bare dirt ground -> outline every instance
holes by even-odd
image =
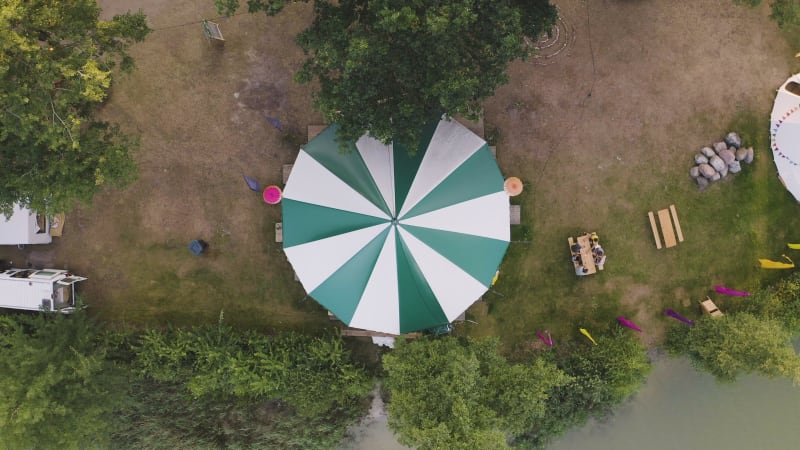
[[[304,58],[292,37],[310,22],[310,5],[293,4],[277,17],[244,14],[218,20],[226,40],[224,47],[208,43],[203,36],[200,19],[217,17],[212,0],[100,0],[104,18],[128,9],[144,9],[155,32],[132,51],[139,67],[132,75],[118,77],[104,116],[141,135],[140,180],[123,191],[111,190],[97,197],[93,205],[68,214],[63,239],[32,256],[9,253],[10,257],[40,259],[90,276],[87,294],[99,316],[120,321],[173,321],[193,323],[214,321],[222,308],[228,321],[269,326],[312,326],[325,320],[319,310],[305,301],[274,238],[273,226],[280,216],[279,208],[266,206],[241,180],[244,173],[266,184],[281,182],[281,165],[292,161],[309,125],[322,121],[311,105],[311,89],[291,80]],[[768,111],[775,88],[790,74],[791,50],[780,36],[765,7],[753,10],[725,0],[675,1],[641,0],[592,1],[560,0],[556,3],[566,21],[570,44],[555,58],[513,62],[509,70],[510,82],[486,103],[486,129],[499,128],[498,160],[505,173],[520,176],[529,183],[522,197],[523,217],[534,233],[531,255],[519,269],[523,289],[535,290],[535,277],[524,277],[561,262],[566,236],[589,227],[606,232],[648,243],[648,228],[630,230],[620,215],[640,215],[632,200],[658,189],[660,180],[683,176],[691,150],[718,135],[740,107]],[[655,330],[660,328],[637,310],[653,293],[647,280],[617,280],[602,289],[621,289],[619,301]],[[196,237],[210,242],[210,253],[199,258],[190,255],[185,245]],[[265,121],[266,116],[279,118],[287,128],[281,133]],[[511,304],[495,311],[513,317]]]

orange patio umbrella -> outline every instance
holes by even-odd
[[[522,193],[524,186],[521,180],[517,177],[508,177],[504,183],[504,189],[506,193],[510,196],[516,196]]]

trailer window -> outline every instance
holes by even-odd
[[[41,270],[35,273],[38,275],[46,276],[50,277],[57,274],[57,272],[44,270]]]
[[[13,278],[29,278],[33,273],[33,271],[29,270],[21,270],[19,271],[10,276]]]

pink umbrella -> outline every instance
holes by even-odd
[[[279,187],[274,185],[270,185],[265,188],[263,192],[263,198],[266,203],[271,204],[276,204],[280,202],[282,198],[282,192]]]

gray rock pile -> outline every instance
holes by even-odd
[[[703,147],[694,157],[694,166],[690,169],[689,174],[697,183],[700,189],[706,188],[710,182],[717,181],[725,177],[730,173],[737,173],[741,171],[743,162],[748,164],[752,163],[754,156],[754,151],[752,147],[742,148],[742,140],[736,132],[730,132],[725,137],[723,141],[714,143],[711,147]]]

